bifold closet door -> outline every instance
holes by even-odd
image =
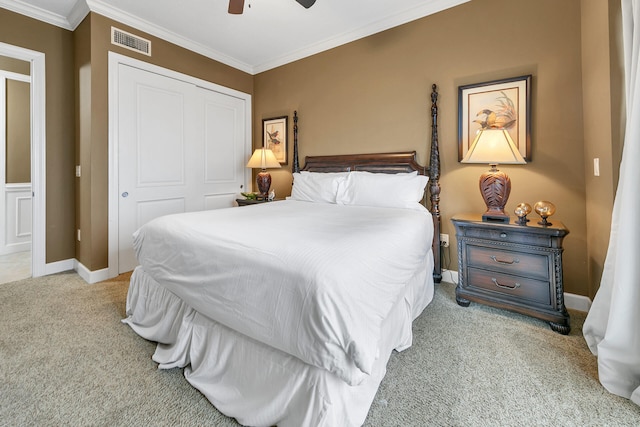
[[[132,235],[140,226],[159,216],[182,212],[231,207],[236,194],[240,192],[244,179],[245,168],[243,163],[248,156],[244,148],[244,101],[221,93],[204,89],[187,82],[120,64],[119,68],[118,119],[118,151],[119,273],[131,270],[138,264],[132,248]]]

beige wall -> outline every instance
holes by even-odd
[[[26,75],[30,75],[30,63],[26,61],[21,60],[0,55],[0,70],[3,70],[20,74]]]
[[[0,8],[0,40],[5,43],[45,53],[46,99],[45,113],[46,117],[46,217],[46,263],[75,258],[74,238],[75,218],[73,207],[75,202],[74,185],[74,94],[73,49],[72,32]]]
[[[89,269],[92,256],[92,226],[91,153],[90,145],[92,140],[91,127],[92,98],[91,93],[91,20],[86,17],[74,31],[74,59],[76,94],[75,113],[75,127],[76,131],[75,152],[75,165],[81,165],[81,177],[75,179],[76,204],[75,202],[76,229],[84,230],[80,241],[75,240],[75,257]]]
[[[0,38],[4,42],[46,53],[47,90],[47,263],[75,257],[92,271],[107,267],[108,213],[108,50],[121,53],[253,95],[254,147],[261,146],[261,119],[288,115],[291,121],[294,109],[299,111],[301,158],[306,155],[416,150],[420,162],[427,163],[430,130],[429,115],[431,83],[437,83],[440,93],[440,137],[443,232],[451,234],[452,248],[444,255],[445,268],[456,270],[457,261],[451,216],[462,212],[482,212],[484,206],[476,184],[484,167],[457,163],[457,88],[461,85],[528,74],[533,74],[532,162],[524,166],[503,166],[514,184],[507,208],[510,212],[518,202],[546,199],[558,205],[554,219],[563,222],[572,231],[565,241],[565,291],[594,297],[606,250],[612,199],[622,144],[623,112],[619,30],[619,3],[609,0],[605,8],[599,0],[476,0],[457,7],[254,76],[234,69],[93,13],[73,33],[0,9]],[[110,45],[110,25],[152,40],[152,58]],[[272,172],[278,196],[290,194],[290,166]],[[592,177],[592,157],[601,157],[601,178]],[[601,114],[606,114],[604,129],[591,124]],[[82,164],[83,175],[79,180],[74,177],[74,164]],[[82,228],[82,242],[74,244],[76,228]],[[604,99],[606,112],[600,113],[599,107]]]
[[[27,183],[31,181],[30,142],[30,83],[13,80],[6,80],[6,100],[7,104],[6,115],[6,173],[5,178],[7,183]],[[30,75],[30,63],[25,61],[0,55],[0,70],[16,73],[28,76]]]
[[[31,142],[30,119],[30,83],[15,80],[7,79],[6,84],[6,100],[7,104],[6,117],[6,183],[31,183],[31,151],[30,146]]]
[[[592,296],[594,279],[589,274],[583,117],[581,0],[475,0],[454,8],[258,75],[255,79],[254,128],[260,129],[261,118],[299,113],[300,157],[307,155],[417,150],[419,162],[427,163],[429,134],[429,96],[431,83],[437,83],[440,93],[441,204],[443,232],[451,235],[452,247],[444,256],[445,268],[457,270],[454,230],[449,221],[452,215],[467,212],[482,213],[484,206],[478,187],[478,177],[487,168],[480,165],[463,165],[458,162],[457,86],[532,73],[532,162],[524,166],[502,166],[512,179],[512,192],[506,209],[511,213],[517,203],[549,200],[556,204],[558,210],[552,220],[561,221],[572,231],[565,241],[564,266],[565,291]],[[272,171],[278,195],[289,194],[291,176],[287,169]],[[602,203],[603,217],[612,209],[608,199]],[[611,145],[609,134],[598,139],[602,145]],[[602,263],[602,252],[595,251],[596,263]],[[609,228],[602,226],[596,232],[604,236]],[[260,135],[254,134],[254,146],[260,145]]]
[[[82,241],[77,243],[77,258],[84,266],[93,271],[108,267],[108,52],[112,51],[249,94],[253,94],[253,76],[167,42],[97,14],[90,13],[76,31],[76,71],[79,96],[77,158],[82,169],[82,176],[77,184],[78,198],[76,208],[78,219],[78,226],[82,231]],[[111,25],[150,40],[152,44],[152,58],[111,44]]]
[[[585,208],[587,216],[588,273],[590,279],[585,293],[591,297],[595,296],[603,270],[608,244],[612,209],[619,171],[620,155],[616,147],[621,146],[621,127],[623,123],[621,111],[621,102],[623,98],[620,90],[623,86],[623,65],[621,53],[621,41],[617,40],[616,34],[621,34],[620,23],[615,18],[620,16],[620,2],[603,2],[599,0],[581,0],[582,38],[582,89],[584,101],[584,157],[586,177],[586,201]],[[600,176],[594,176],[594,158],[599,158],[600,168]]]

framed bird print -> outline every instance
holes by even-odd
[[[287,126],[288,116],[276,117],[278,118],[263,119],[263,147],[271,150],[280,164],[288,164],[288,159]]]
[[[473,143],[476,135],[482,129],[504,129],[508,131],[511,138],[521,154],[528,163],[531,159],[531,75],[517,77],[462,86],[458,87],[458,134],[459,138],[458,161],[462,160]]]

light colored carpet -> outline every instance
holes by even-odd
[[[434,301],[415,322],[413,348],[392,355],[386,376],[369,413],[366,426],[640,426],[640,407],[606,392],[597,381],[596,359],[587,348],[580,329],[585,316],[572,312],[572,332],[567,337],[554,333],[541,321],[475,304],[467,308],[456,306],[452,284],[438,284]],[[124,317],[128,276],[88,286],[77,274],[70,272],[37,279],[29,279],[0,286],[0,426],[36,426],[236,426],[235,421],[222,415],[197,391],[186,382],[181,369],[159,370],[151,359],[155,344],[142,339],[119,320]]]

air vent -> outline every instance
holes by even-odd
[[[125,48],[131,50],[151,56],[151,42],[143,38],[134,35],[119,29],[112,27],[111,30],[111,43]]]

